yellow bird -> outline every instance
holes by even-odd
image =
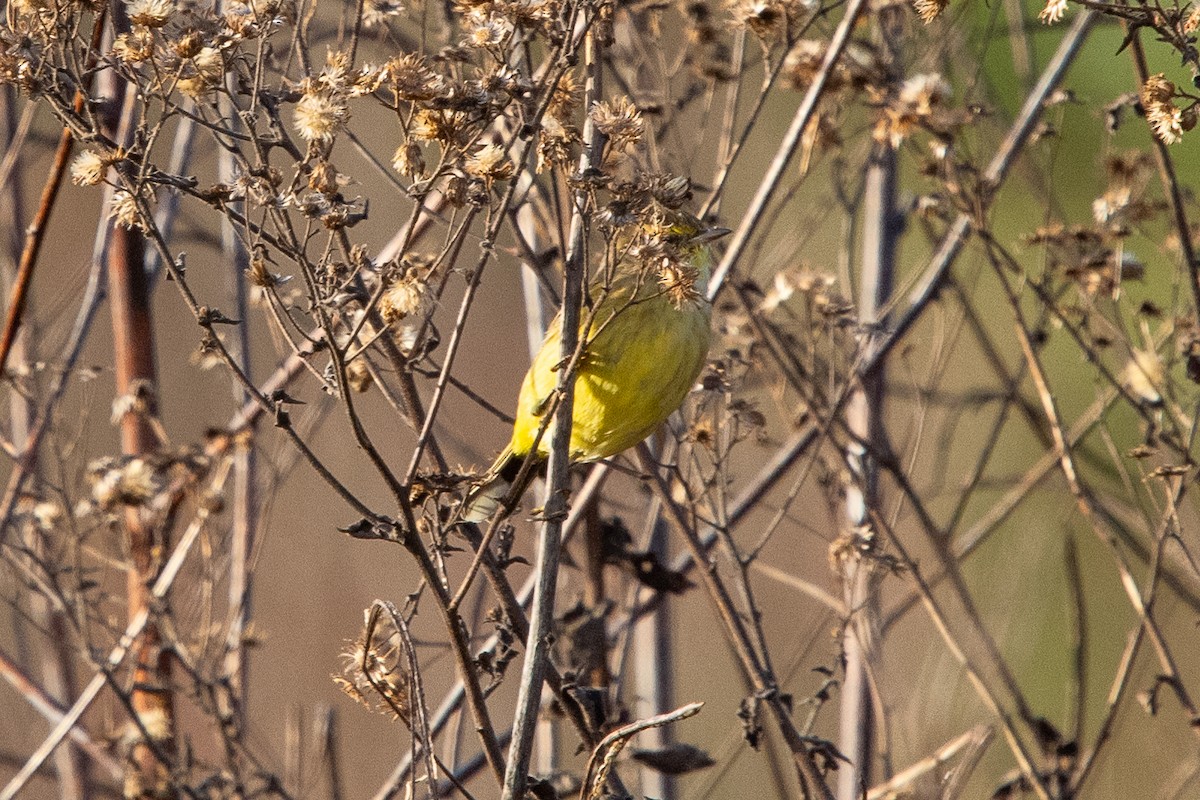
[[[570,454],[571,462],[584,463],[609,458],[635,445],[654,432],[670,414],[680,407],[704,366],[710,343],[711,306],[705,296],[712,259],[708,243],[727,233],[729,229],[708,227],[685,212],[671,212],[660,227],[664,254],[649,262],[627,256],[619,261],[610,279],[593,284],[583,311],[580,336],[585,342],[575,378]],[[538,460],[548,457],[550,437],[548,428],[538,440],[557,385],[561,356],[561,312],[551,323],[520,389],[511,441],[479,483],[468,492],[461,517],[467,522],[482,522],[493,515],[508,495],[519,499],[534,471],[529,471],[523,484],[515,490],[512,485],[536,442]]]

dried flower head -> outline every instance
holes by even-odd
[[[468,37],[464,43],[467,46],[482,49],[496,49],[504,47],[512,35],[514,29],[512,23],[502,17],[493,15],[474,19],[471,26]]]
[[[659,264],[657,275],[659,286],[675,308],[680,309],[687,305],[699,303],[704,298],[697,285],[699,274],[697,268],[687,263],[674,258],[664,257]]]
[[[569,169],[573,160],[573,145],[579,141],[578,131],[572,126],[561,121],[556,117],[546,115],[543,120],[543,124],[538,136],[537,149],[536,170],[539,174],[554,167]]]
[[[176,85],[182,93],[195,99],[201,99],[219,86],[224,76],[225,66],[221,51],[211,46],[204,46],[194,56],[181,62],[179,78]]]
[[[785,58],[783,73],[788,82],[794,89],[802,91],[808,88],[819,73],[824,60],[827,47],[827,43],[814,39],[803,39],[796,43]],[[826,79],[826,91],[831,94],[842,88],[848,80],[847,70],[844,64],[839,60]]]
[[[386,322],[396,322],[422,311],[428,298],[428,284],[413,271],[409,272],[386,289],[380,301],[380,313]]]
[[[1067,4],[1066,0],[1047,0],[1045,7],[1039,14],[1039,19],[1045,24],[1053,24],[1061,20],[1067,11]]]
[[[582,96],[582,86],[578,77],[571,71],[566,71],[555,87],[550,99],[547,111],[548,115],[561,119],[569,119],[574,113],[578,107]]]
[[[1165,79],[1164,73],[1158,73],[1147,78],[1140,91],[1140,95],[1143,105],[1148,107],[1154,105],[1172,102],[1176,92],[1176,87],[1174,83]]]
[[[421,141],[436,141],[444,145],[468,142],[471,130],[466,113],[452,110],[422,108],[414,116],[409,132],[412,137]]]
[[[1184,120],[1183,111],[1172,103],[1158,103],[1151,106],[1146,106],[1146,116],[1156,137],[1164,143],[1169,145],[1181,141],[1184,130]]]
[[[1191,6],[1188,14],[1183,23],[1183,29],[1184,33],[1189,35],[1195,33],[1200,27],[1200,3]]]
[[[426,166],[421,146],[414,142],[408,142],[399,146],[392,157],[392,165],[395,170],[408,178],[417,179],[423,177]]]
[[[338,92],[323,88],[312,82],[306,82],[303,97],[296,103],[293,113],[293,121],[298,134],[308,142],[330,143],[349,119],[349,114],[345,99]]]
[[[127,229],[136,229],[141,227],[141,218],[137,198],[129,192],[122,189],[114,192],[111,199],[110,216],[117,224]]]
[[[407,53],[390,60],[382,68],[390,87],[398,99],[414,102],[424,102],[444,94],[446,90],[446,80],[430,68],[423,56],[415,53]]]
[[[342,674],[333,676],[334,682],[349,696],[369,709],[384,713],[407,722],[411,710],[410,685],[411,681],[398,634],[392,625],[384,625],[382,616],[375,616],[372,608],[364,613],[367,619],[363,633],[342,654],[343,663]]]
[[[806,0],[734,0],[731,4],[731,13],[737,23],[748,28],[764,41],[771,41],[786,33],[791,24],[816,8],[815,4]]]
[[[949,6],[949,0],[913,0],[913,5],[914,9],[922,21],[927,24],[931,22],[939,16]]]
[[[153,34],[148,28],[139,28],[128,33],[118,34],[113,43],[113,55],[122,62],[129,65],[141,63],[151,58],[154,53],[154,41]]]
[[[134,25],[149,28],[160,28],[165,26],[177,9],[175,0],[126,0],[127,11],[130,22]]]
[[[644,123],[641,113],[628,98],[622,96],[612,100],[601,101],[594,104],[590,112],[590,116],[598,131],[607,137],[614,150],[622,150],[639,142],[644,134]]]
[[[369,30],[386,26],[390,19],[400,14],[404,6],[396,0],[366,0],[363,6],[363,26]]]
[[[515,166],[502,146],[494,143],[490,143],[482,146],[472,155],[465,160],[464,169],[470,175],[485,181],[488,185],[493,181],[510,179],[515,171]]]
[[[104,157],[92,150],[85,150],[74,159],[71,166],[71,174],[72,180],[76,185],[92,186],[102,182],[108,167],[108,163]]]
[[[920,125],[930,123],[934,115],[942,109],[952,93],[950,86],[940,75],[927,73],[913,76],[904,82],[897,96],[889,99],[882,116],[875,126],[874,135],[877,141],[889,142],[894,149]]]

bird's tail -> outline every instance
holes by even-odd
[[[460,517],[464,522],[481,523],[491,518],[502,506],[506,498],[510,496],[519,497],[535,475],[537,470],[529,470],[522,481],[522,485],[518,491],[514,491],[514,483],[519,476],[524,457],[513,453],[511,447],[506,447],[480,481],[469,489],[461,507]]]

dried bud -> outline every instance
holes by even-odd
[[[177,9],[174,0],[127,0],[126,4],[129,20],[134,25],[149,28],[159,28],[164,27]]]
[[[343,99],[336,93],[322,89],[310,84],[294,108],[293,117],[294,124],[301,137],[310,142],[330,143],[347,121],[349,116],[348,109]]]
[[[927,24],[931,22],[939,16],[948,6],[950,0],[913,0],[913,5],[914,9],[923,22]]]
[[[1067,5],[1066,0],[1047,0],[1045,7],[1039,14],[1039,19],[1045,24],[1052,24],[1060,21],[1067,11]]]
[[[1166,79],[1162,72],[1149,77],[1141,88],[1141,99],[1144,106],[1148,107],[1154,105],[1171,102],[1175,94],[1176,88],[1174,84]]]
[[[131,230],[141,227],[141,219],[136,197],[126,190],[116,190],[112,196],[110,211],[110,216],[118,225]]]
[[[471,156],[464,161],[464,169],[470,175],[490,183],[495,180],[505,180],[512,177],[515,171],[515,167],[502,146],[492,143],[482,146]]]
[[[421,146],[412,141],[398,147],[392,159],[392,165],[395,170],[406,177],[417,179],[423,177],[426,166]]]
[[[614,149],[621,150],[638,142],[642,138],[644,125],[642,115],[628,98],[622,96],[614,100],[597,102],[591,109],[590,116],[597,129],[608,138]]]
[[[215,89],[224,77],[224,61],[220,51],[210,46],[204,46],[190,59],[183,61],[181,65],[181,75],[176,85],[182,93],[194,99],[200,99]]]
[[[339,187],[338,172],[328,161],[320,160],[313,167],[309,177],[308,185],[311,190],[328,195],[336,194]]]
[[[73,161],[71,167],[71,174],[73,182],[78,185],[90,186],[100,184],[103,180],[109,163],[99,154],[91,150],[87,150],[80,153]]]

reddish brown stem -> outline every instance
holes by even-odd
[[[26,233],[25,242],[10,298],[9,308],[0,345],[0,375],[4,372],[5,366],[15,340],[27,302],[34,269],[44,241],[45,230],[60,189],[73,143],[73,136],[69,128],[64,128],[58,144],[47,181],[42,193],[38,209]],[[90,67],[94,66],[95,54],[99,52],[107,10],[102,7],[97,13],[93,26],[90,51],[93,55],[90,60],[88,78],[85,88],[90,88]],[[74,109],[77,114],[82,111],[86,92],[77,92],[74,101]]]

